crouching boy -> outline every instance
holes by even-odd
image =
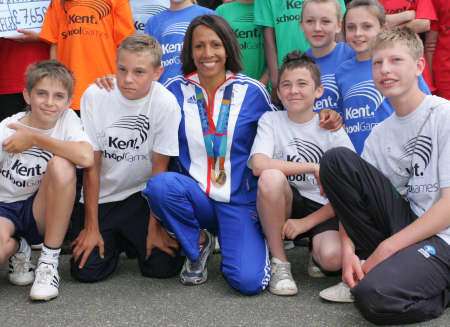
[[[76,181],[75,166],[88,167],[93,164],[93,151],[79,119],[73,111],[68,109],[72,97],[74,81],[71,73],[61,64],[55,61],[43,61],[29,67],[26,74],[26,88],[23,93],[29,110],[11,116],[0,123],[0,165],[1,169],[0,180],[0,264],[9,259],[9,281],[16,285],[27,285],[33,283],[30,293],[31,300],[49,300],[58,296],[59,279],[58,270],[58,261],[60,250],[69,222],[74,203]],[[30,261],[31,250],[29,243],[35,244],[43,242],[43,246],[36,268]]]
[[[321,163],[320,176],[324,190],[341,223],[343,284],[322,291],[321,295],[325,298],[338,301],[354,299],[356,305],[366,319],[378,324],[402,324],[427,320],[440,316],[448,304],[448,291],[450,281],[450,102],[441,98],[424,94],[418,87],[417,79],[424,67],[423,46],[417,35],[408,29],[396,28],[380,33],[374,45],[373,56],[373,77],[377,88],[389,99],[395,110],[394,114],[374,128],[366,141],[362,158],[345,149],[334,149],[326,153]],[[349,287],[352,292],[344,292]]]

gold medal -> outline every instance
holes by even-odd
[[[220,170],[219,174],[216,178],[216,183],[221,186],[222,186],[226,183],[226,179],[227,177],[225,171],[226,170]]]
[[[226,174],[224,166],[224,158],[219,158],[219,160],[218,161],[216,157],[214,160],[213,166],[211,170],[211,177],[212,182],[216,187],[220,187],[224,185],[226,182],[227,177]],[[216,175],[216,170],[220,171],[218,175]],[[218,162],[218,169],[216,169],[216,168]]]

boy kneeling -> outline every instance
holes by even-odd
[[[181,268],[185,258],[177,254],[178,243],[170,238],[155,219],[151,217],[147,202],[141,194],[147,181],[151,176],[166,170],[171,156],[178,156],[178,128],[181,115],[180,109],[174,96],[157,81],[162,71],[161,62],[162,49],[155,39],[146,35],[132,35],[123,40],[118,50],[117,63],[117,73],[112,90],[101,89],[95,83],[87,89],[81,100],[81,117],[87,133],[92,140],[94,148],[94,166],[84,171],[83,196],[74,213],[73,225],[74,233],[79,235],[74,242],[71,270],[73,278],[83,282],[95,282],[105,279],[115,271],[119,260],[119,254],[124,250],[131,250],[136,253],[141,273],[146,276],[162,278],[176,275]],[[161,235],[165,236],[166,247],[161,247],[158,243]],[[152,244],[159,247],[152,251]]]
[[[356,305],[366,319],[378,324],[399,324],[416,322],[438,317],[448,305],[448,289],[450,285],[450,130],[450,103],[442,98],[426,95],[418,88],[417,79],[424,67],[423,46],[417,35],[410,30],[397,28],[380,33],[373,47],[373,78],[378,89],[389,99],[395,110],[394,114],[374,128],[366,141],[362,158],[345,149],[334,149],[326,153],[321,163],[320,177],[325,192],[341,223],[343,280],[351,289]],[[321,297],[337,301],[351,299],[351,292],[344,293],[345,284],[322,291]]]
[[[57,296],[59,287],[58,262],[60,248],[68,226],[75,198],[76,177],[75,166],[88,167],[93,164],[93,151],[79,119],[73,111],[68,109],[72,95],[74,82],[72,74],[61,64],[55,61],[43,61],[29,67],[26,74],[26,87],[24,97],[28,105],[28,110],[9,117],[0,123],[0,161],[1,165],[0,186],[0,264],[9,259],[10,263],[9,278],[10,282],[16,285],[27,285],[33,283],[30,293],[31,300],[49,300]],[[36,244],[44,242],[36,269],[30,261],[31,250],[28,243]]]

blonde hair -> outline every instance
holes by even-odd
[[[74,78],[72,72],[64,65],[58,61],[54,60],[45,60],[29,65],[27,68],[25,75],[25,86],[29,94],[36,85],[40,81],[45,78],[60,82],[67,92],[69,100],[73,96],[74,82]]]
[[[156,39],[151,36],[143,34],[136,34],[129,36],[122,41],[117,51],[125,50],[134,53],[139,53],[148,52],[151,57],[151,64],[155,67],[161,66],[162,49],[160,45]]]
[[[313,3],[331,3],[335,6],[337,18],[338,22],[341,22],[342,18],[342,12],[341,7],[337,0],[304,0],[304,2],[302,4],[302,13],[300,19],[300,21],[303,21],[303,14],[308,4]]]
[[[374,51],[378,49],[384,49],[393,45],[397,44],[401,44],[405,45],[413,59],[417,60],[423,56],[424,52],[424,47],[422,42],[418,35],[414,31],[407,27],[395,27],[391,29],[385,29],[380,32],[377,36],[373,46]]]

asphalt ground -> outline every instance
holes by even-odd
[[[340,277],[329,277],[321,279],[311,279],[306,273],[307,253],[306,248],[298,247],[287,252],[293,267],[293,275],[299,286],[299,295],[292,297],[278,297],[266,292],[257,296],[249,297],[243,296],[230,288],[221,275],[219,268],[220,254],[214,254],[208,264],[209,280],[204,285],[187,287],[180,284],[178,278],[161,280],[141,277],[136,261],[123,257],[116,272],[106,281],[93,284],[81,284],[70,278],[68,255],[62,256],[60,266],[61,284],[59,297],[49,302],[32,303],[28,298],[29,287],[12,286],[7,280],[7,266],[0,267],[0,327],[21,327],[60,326],[64,327],[119,326],[372,326],[364,320],[352,304],[337,304],[324,302],[318,296],[319,291],[338,282]],[[432,321],[413,326],[450,326],[450,309],[443,316]]]

